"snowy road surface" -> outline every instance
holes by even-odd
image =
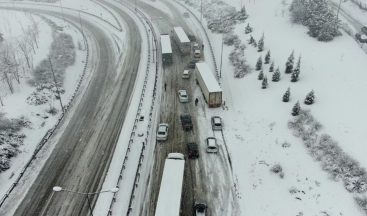
[[[97,67],[84,94],[74,113],[54,149],[37,178],[21,203],[14,215],[88,215],[88,204],[85,196],[61,192],[57,193],[52,193],[52,187],[58,185],[68,189],[82,192],[89,191],[98,191],[103,183],[103,179],[118,137],[125,118],[125,112],[129,104],[129,100],[134,84],[137,69],[140,59],[141,39],[133,20],[125,14],[120,14],[126,20],[127,36],[126,58],[121,69],[121,58],[117,63],[113,54],[114,45],[105,31],[86,19],[82,21],[84,29],[94,36],[94,41],[95,50],[91,50],[95,56],[90,62]],[[79,17],[64,14],[65,18],[75,23],[79,23]],[[97,197],[90,197],[93,205]],[[36,11],[47,14],[46,11]]]

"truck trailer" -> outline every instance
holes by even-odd
[[[220,107],[222,103],[222,90],[217,81],[212,71],[209,67],[205,62],[195,63],[195,74],[196,80],[201,89],[202,92],[204,96],[206,102],[210,108],[213,107]]]
[[[167,34],[163,34],[161,35],[160,36],[161,44],[162,58],[163,64],[171,64],[172,62],[172,49],[171,45],[170,36]]]
[[[165,163],[161,183],[158,198],[155,212],[155,216],[180,216],[182,190],[184,177],[184,172],[185,162],[184,155],[180,153],[169,153]]]
[[[175,42],[179,48],[181,52],[181,53],[185,54],[189,54],[191,49],[191,43],[188,37],[182,27],[174,27],[173,32],[173,37]]]

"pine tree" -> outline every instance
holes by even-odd
[[[263,70],[261,70],[258,75],[258,80],[263,80],[264,76]]]
[[[269,72],[273,72],[274,70],[274,62],[272,62],[269,69]]]
[[[294,116],[300,115],[299,114],[299,113],[301,109],[299,101],[297,101],[297,103],[293,106],[292,111],[291,115],[292,114]]]
[[[306,105],[310,105],[314,103],[315,97],[313,89],[312,91],[307,94],[305,99],[304,102]]]
[[[280,71],[278,67],[272,77],[272,81],[274,82],[278,82],[280,79]]]
[[[253,30],[252,26],[251,28],[249,24],[250,23],[248,23],[245,29],[245,34],[251,33]]]
[[[301,57],[299,57],[297,63],[296,67],[293,71],[291,75],[291,82],[297,82],[299,79],[300,70],[301,62]]]
[[[264,48],[264,33],[258,42],[258,52],[262,52]]]
[[[267,77],[265,75],[262,82],[262,89],[266,89],[268,85]]]
[[[288,88],[284,94],[282,100],[284,102],[289,102],[290,98],[290,89],[288,86]]]
[[[253,44],[255,41],[252,35],[251,35],[249,40],[248,41],[249,44]]]
[[[265,61],[264,64],[269,64],[271,56],[270,50],[269,50],[266,55],[265,57]]]
[[[262,58],[260,55],[259,57],[256,64],[256,70],[261,70],[263,65]]]
[[[286,66],[285,73],[288,73],[286,74],[292,73],[293,69],[294,61],[294,51],[292,51],[292,52],[288,58],[287,63],[286,61]]]

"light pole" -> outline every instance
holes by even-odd
[[[95,192],[82,192],[74,191],[62,188],[63,187],[58,186],[54,186],[53,189],[54,192],[60,192],[62,191],[75,194],[84,195],[85,195],[88,203],[88,206],[90,211],[90,215],[94,216],[93,215],[93,210],[91,206],[91,201],[90,203],[89,195],[92,195],[104,193],[108,192],[115,193],[119,191],[119,187],[118,189],[117,187],[106,190]]]
[[[48,60],[49,59],[50,68],[52,73],[54,82],[58,96],[62,112],[63,114],[64,112],[64,108],[62,102],[61,95],[57,84],[55,75],[52,64],[51,59],[49,56]]]

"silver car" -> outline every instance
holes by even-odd
[[[167,140],[168,136],[168,129],[169,127],[167,123],[162,123],[160,124],[159,124],[157,132],[156,139],[159,141],[163,141]]]
[[[186,90],[179,90],[178,93],[179,97],[179,101],[182,103],[184,103],[189,102],[188,95]]]
[[[211,119],[212,130],[222,130],[223,126],[221,117],[217,116],[213,116]]]

